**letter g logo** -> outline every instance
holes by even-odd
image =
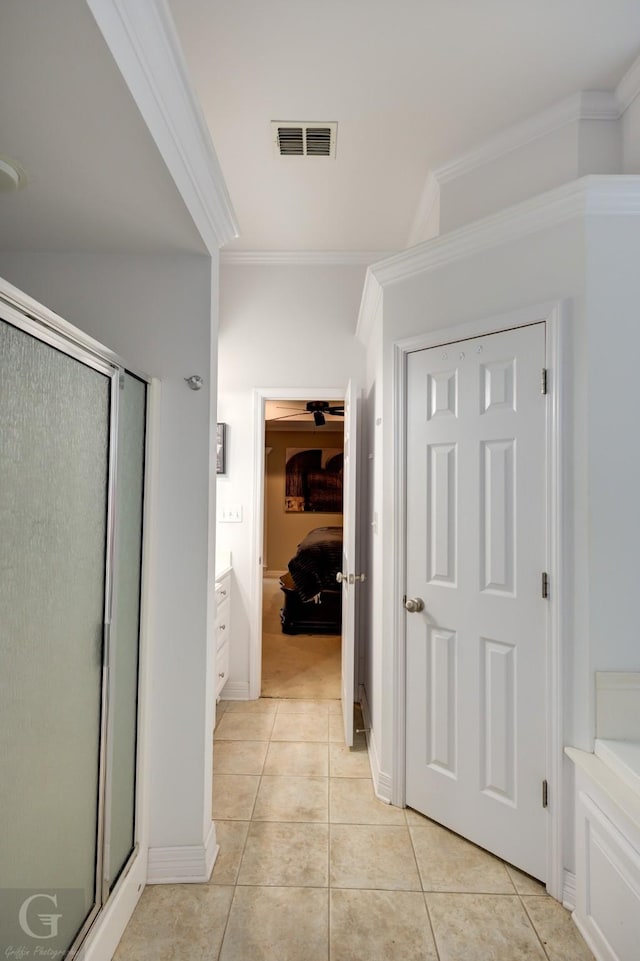
[[[33,931],[29,923],[28,912],[30,905],[37,899],[44,899],[52,903],[55,908],[58,908],[57,899],[57,895],[42,894],[35,894],[26,899],[21,905],[18,917],[20,926],[25,934],[33,939],[42,940],[54,938],[58,935],[58,920],[62,917],[62,913],[54,914],[38,914],[37,917],[43,929],[49,933],[38,934]]]

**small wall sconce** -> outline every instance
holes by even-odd
[[[201,389],[204,384],[203,378],[198,375],[192,375],[189,377],[183,378],[189,387],[191,389],[196,391]]]

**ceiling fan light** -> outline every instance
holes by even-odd
[[[319,427],[325,425],[326,421],[325,417],[322,411],[318,410],[314,410],[313,414],[315,425]]]

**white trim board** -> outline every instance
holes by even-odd
[[[392,778],[380,769],[379,756],[373,730],[370,711],[364,685],[359,685],[359,701],[361,706],[363,722],[366,736],[369,762],[372,777],[374,792],[378,799],[388,804],[392,803]]]
[[[396,613],[392,685],[393,689],[393,736],[394,754],[392,798],[394,804],[405,806],[406,752],[405,742],[406,704],[406,628],[402,602],[405,590],[406,524],[405,510],[406,472],[406,399],[407,359],[410,352],[540,322],[546,325],[546,365],[549,375],[546,421],[547,443],[547,569],[552,587],[547,614],[547,733],[546,737],[547,771],[550,793],[546,884],[549,894],[561,901],[563,897],[563,697],[561,644],[567,600],[565,594],[566,539],[565,480],[563,452],[567,448],[561,372],[564,366],[564,329],[566,325],[566,314],[560,301],[537,305],[402,340],[394,344],[393,391],[394,416],[393,421],[394,462],[395,466],[391,501],[394,506],[393,529],[394,555],[398,560],[393,586],[393,609]]]
[[[219,849],[216,839],[215,825],[212,821],[204,844],[161,848],[149,848],[147,884],[173,883],[205,883],[209,880]]]
[[[207,126],[189,80],[186,66],[167,0],[145,3],[134,0],[87,0],[88,5],[168,169],[210,253],[239,235],[238,227],[229,195]]]
[[[326,266],[330,265],[341,266],[367,266],[384,258],[391,255],[392,251],[316,251],[312,250],[288,251],[242,251],[226,250],[221,253],[220,258],[221,265],[240,266],[252,265],[275,266]]]
[[[468,151],[434,169],[433,174],[439,184],[445,184],[495,160],[527,144],[571,123],[587,120],[618,120],[621,114],[620,106],[616,94],[611,92],[594,90],[590,91],[581,91],[555,103],[551,106],[505,128]]]
[[[367,271],[356,332],[358,339],[365,341],[373,325],[383,289],[387,286],[472,256],[480,251],[512,242],[531,234],[579,217],[592,216],[640,216],[640,175],[589,175],[561,186],[416,246],[369,267]]]

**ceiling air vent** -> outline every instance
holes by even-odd
[[[278,156],[289,156],[326,157],[335,158],[336,150],[337,122],[319,123],[282,121],[272,123],[272,128],[274,148]]]

